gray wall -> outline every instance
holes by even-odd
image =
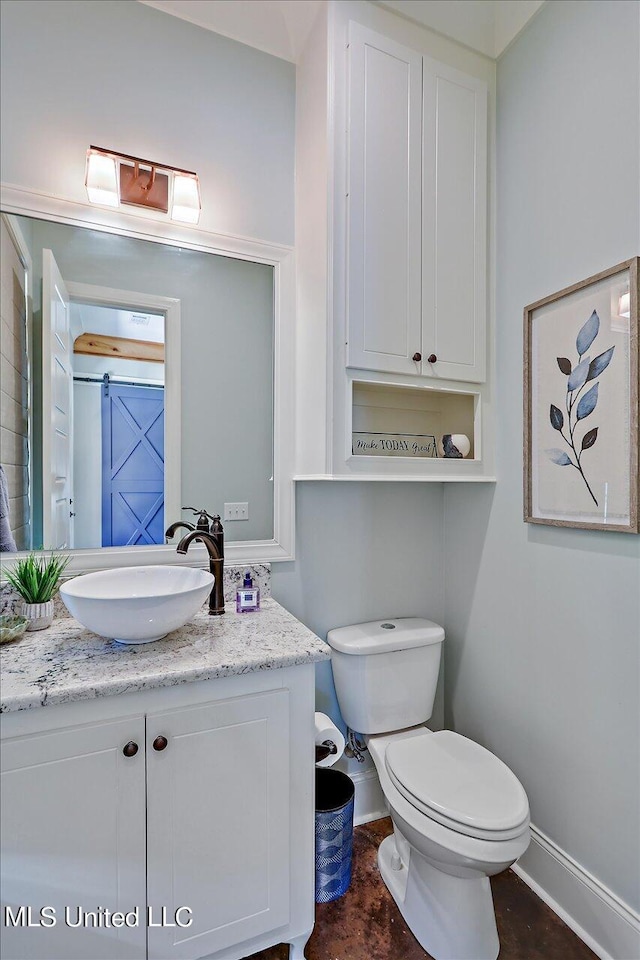
[[[272,592],[275,598],[322,638],[333,627],[370,620],[400,616],[421,616],[443,622],[443,484],[332,482],[296,483],[296,562],[274,564],[272,568]],[[322,664],[317,671],[317,708],[341,722],[329,665]],[[442,707],[437,701],[433,717],[437,726],[442,716]]]
[[[446,696],[450,725],[490,747],[512,767],[528,790],[534,824],[631,906],[638,906],[639,713],[640,537],[523,524],[522,517],[522,306],[639,253],[639,6],[637,2],[548,2],[498,64],[497,379],[498,482],[494,490],[454,484],[445,491],[446,597]]]
[[[86,203],[84,179],[86,149],[92,144],[198,172],[200,178],[203,209],[199,227],[206,230],[291,244],[293,240],[293,206],[295,66],[132,0],[28,0],[3,0],[1,7],[2,64],[1,109],[4,133],[1,146],[2,180],[13,185]]]

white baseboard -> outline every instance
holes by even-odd
[[[361,772],[356,771],[349,774],[355,785],[355,797],[354,824],[358,825],[388,816],[388,809],[374,766]]]
[[[640,916],[552,841],[535,826],[531,824],[531,842],[529,848],[512,869],[591,949],[602,960],[640,960]]]
[[[640,960],[640,916],[552,841],[532,823],[530,847],[512,869],[590,948],[602,960]],[[389,815],[375,767],[363,771],[350,773],[355,785],[355,802],[354,823],[358,825]]]

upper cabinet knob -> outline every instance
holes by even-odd
[[[153,747],[155,751],[160,751],[164,750],[167,746],[168,742],[166,737],[160,735],[154,739],[153,743]]]
[[[412,358],[414,362],[419,362],[422,360],[422,356],[420,352],[415,352]]]
[[[436,363],[438,358],[437,357],[434,353],[433,353],[429,355],[428,360],[429,363],[432,364]]]
[[[123,753],[126,758],[131,758],[137,754],[138,750],[138,744],[133,741],[129,741],[123,748]]]

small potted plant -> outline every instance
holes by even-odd
[[[69,561],[69,557],[52,553],[50,556],[31,554],[16,561],[12,569],[5,572],[7,580],[21,597],[23,601],[20,612],[29,622],[27,630],[31,631],[44,629],[52,624],[54,612],[53,596],[57,589],[63,573]]]

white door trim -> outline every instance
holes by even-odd
[[[181,449],[181,303],[179,299],[157,295],[68,281],[67,286],[71,301],[118,307],[125,309],[141,309],[163,313],[165,317],[164,408],[164,530],[176,518],[181,516],[181,466],[180,457],[174,454]]]

